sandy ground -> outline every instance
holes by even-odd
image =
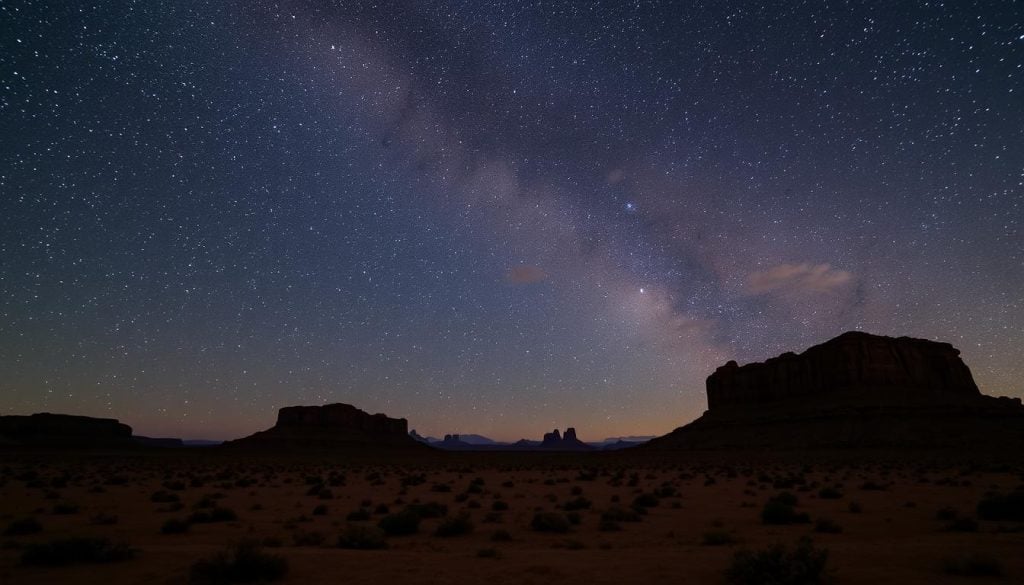
[[[0,531],[14,520],[32,516],[43,526],[37,534],[0,536],[0,584],[43,583],[188,583],[191,564],[245,538],[266,543],[264,550],[286,557],[290,567],[284,583],[665,583],[725,583],[724,573],[738,549],[762,549],[774,543],[794,544],[804,535],[829,552],[828,565],[840,583],[959,583],[990,579],[946,574],[944,560],[978,552],[996,561],[1004,572],[1001,582],[1024,582],[1024,523],[978,521],[976,531],[953,531],[936,513],[949,507],[960,517],[974,518],[977,503],[988,491],[1009,491],[1024,483],[1020,467],[931,466],[923,464],[724,464],[688,462],[683,454],[656,462],[617,457],[478,454],[433,460],[380,463],[269,457],[179,456],[13,456],[0,460]],[[381,503],[394,512],[411,502],[445,504],[448,518],[466,512],[472,521],[472,533],[449,537],[434,535],[442,519],[424,519],[416,535],[388,537],[385,550],[347,550],[336,547],[338,535],[350,524],[375,526],[383,515],[375,510]],[[70,536],[104,536],[128,543],[138,554],[122,562],[47,568],[24,566],[19,562],[27,545]],[[536,511],[556,511],[580,495],[592,505],[578,511],[580,523],[561,535],[531,530]],[[236,512],[238,520],[191,525],[185,534],[162,534],[161,527],[170,518],[186,519],[204,499]],[[764,525],[760,515],[765,502],[782,491],[797,496],[796,512],[809,514],[810,524]],[[611,507],[629,508],[637,495],[662,491],[662,496],[639,522],[620,522],[618,531],[602,530],[601,513]],[[708,532],[731,534],[734,543],[710,545],[703,542]],[[825,517],[841,527],[841,533],[816,532],[816,521]],[[346,515],[365,506],[372,513],[369,520],[349,522]],[[150,501],[160,491],[175,495],[181,503]],[[829,500],[818,495],[823,487],[833,487],[842,497]],[[78,506],[74,513],[54,513],[61,503]],[[495,531],[506,531],[512,540],[493,541]],[[403,479],[418,476],[423,483],[402,487]],[[331,494],[317,494],[314,485],[322,481]],[[508,510],[492,511],[495,500],[507,504]],[[318,504],[328,507],[325,515],[312,514]]]

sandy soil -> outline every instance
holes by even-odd
[[[290,568],[283,583],[641,583],[725,583],[725,572],[738,549],[762,549],[778,542],[792,546],[804,535],[829,552],[828,565],[840,583],[965,583],[979,579],[947,574],[944,561],[979,552],[999,565],[1005,582],[1024,582],[1024,524],[1005,521],[961,521],[961,530],[950,529],[951,517],[976,518],[975,507],[988,491],[1009,491],[1024,483],[1020,467],[929,466],[922,464],[721,464],[688,462],[684,455],[655,462],[620,456],[536,456],[488,454],[383,463],[265,457],[255,458],[177,454],[156,456],[13,456],[0,460],[0,531],[16,520],[34,516],[43,529],[36,534],[0,536],[0,584],[45,583],[188,583],[191,564],[243,539],[263,542],[265,551],[286,557]],[[414,502],[444,504],[449,518],[468,513],[473,531],[452,537],[434,535],[444,518],[423,519],[415,535],[389,537],[384,550],[352,550],[337,548],[338,535],[351,524],[375,526],[384,515],[377,507],[386,504],[391,514]],[[138,554],[122,562],[54,567],[23,566],[20,559],[29,545],[72,536],[103,536],[128,543]],[[534,531],[530,525],[537,511],[557,512],[580,496],[591,504],[578,510],[579,524],[562,534]],[[782,491],[797,496],[796,512],[809,514],[811,523],[765,525],[760,515],[765,502]],[[237,520],[192,524],[184,535],[161,533],[168,518],[186,519],[202,505],[230,508]],[[602,513],[612,507],[628,509],[638,495],[661,493],[639,522],[602,523]],[[828,519],[842,528],[838,534],[816,531],[818,519]],[[365,507],[371,519],[347,521],[348,514]],[[709,532],[735,541],[715,545],[704,542]],[[821,498],[825,487],[833,487],[839,498]],[[494,541],[495,531],[505,531],[511,540]],[[508,510],[494,510],[496,501],[506,503]],[[318,505],[326,506],[326,514],[313,515]]]

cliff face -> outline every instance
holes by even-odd
[[[321,447],[325,448],[351,446],[370,447],[398,447],[407,446],[428,448],[408,435],[408,424],[406,419],[390,418],[383,414],[369,414],[351,405],[338,403],[319,406],[300,406],[286,407],[279,410],[277,421],[274,427],[235,441],[230,441],[230,446],[289,447]]]
[[[296,406],[280,408],[275,426],[281,428],[291,427],[296,428],[314,428],[337,429],[345,432],[387,436],[408,434],[408,424],[406,418],[396,419],[379,413],[371,415],[351,405],[338,403],[321,406]]]
[[[39,413],[28,416],[0,416],[0,438],[6,443],[18,445],[30,445],[72,447],[114,446],[129,446],[133,444],[131,427],[116,420],[63,414]]]
[[[741,367],[731,360],[708,377],[706,384],[709,411],[714,413],[779,406],[806,407],[825,402],[857,404],[892,404],[928,401],[952,404],[977,399],[980,394],[969,369],[960,358],[960,352],[950,344],[906,337],[892,338],[857,332],[848,332],[799,354],[789,352],[761,363],[748,364]]]
[[[953,345],[906,337],[892,338],[851,331],[799,354],[787,353],[763,362],[740,366],[731,361],[707,377],[708,410],[695,421],[649,443],[650,448],[739,448],[743,449],[901,447],[919,448],[1012,449],[1024,446],[1024,410],[1019,399],[981,395],[968,368]]]

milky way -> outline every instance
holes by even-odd
[[[342,402],[408,419],[420,433],[473,432],[508,440],[574,425],[585,439],[665,432],[701,414],[705,376],[726,360],[751,361],[805,348],[850,329],[949,341],[961,349],[983,392],[1024,396],[1024,233],[1024,7],[1018,2],[841,3],[663,2],[102,2],[91,5],[17,0],[0,3],[0,413],[63,412],[116,417],[152,435],[227,438],[268,426],[281,405]]]

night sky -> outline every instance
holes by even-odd
[[[959,348],[984,393],[1024,397],[1024,5],[1020,2],[603,2],[595,1],[429,2],[45,2],[3,0],[0,17],[0,413],[62,412],[120,418],[141,434],[221,439],[267,428],[280,406],[339,402],[407,418],[420,433],[472,432],[512,440],[574,425],[583,439],[668,432],[704,411],[704,377],[729,358],[742,363],[808,347],[851,329],[948,341]]]

